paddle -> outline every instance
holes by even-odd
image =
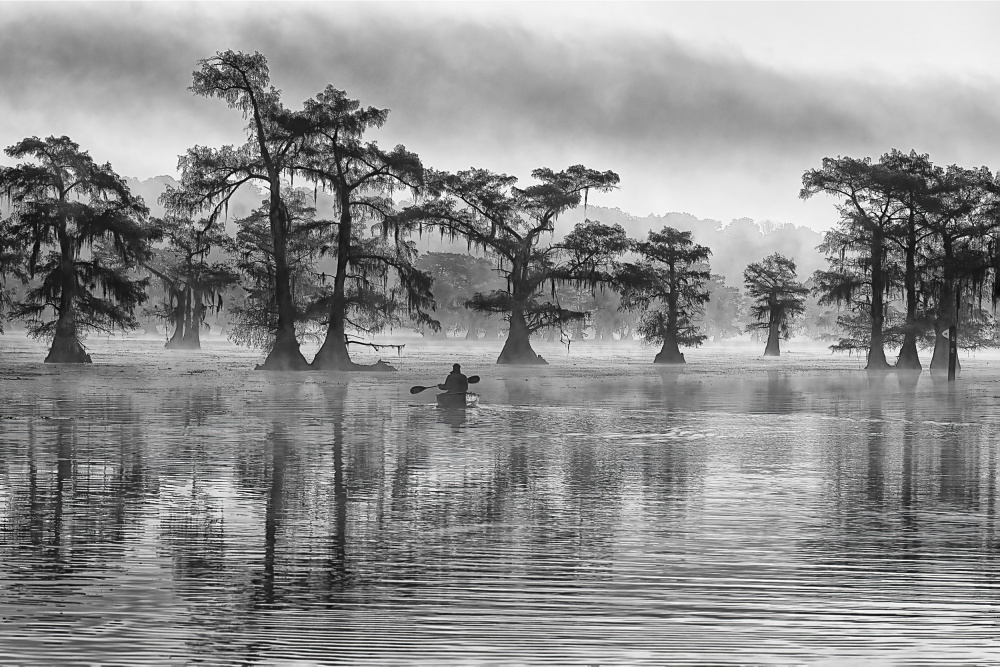
[[[437,385],[429,386],[421,386],[417,385],[410,388],[410,393],[415,394],[419,393],[427,389],[433,389],[437,388]],[[480,376],[475,375],[468,377],[469,384],[474,384],[480,382]]]

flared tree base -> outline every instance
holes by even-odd
[[[44,361],[46,363],[92,363],[91,357],[85,350],[80,342],[75,336],[67,337],[61,337],[57,335],[53,341],[52,345],[49,352]]]
[[[520,338],[511,335],[506,342],[497,360],[497,364],[502,365],[548,365],[542,356],[535,353],[530,344],[530,340]]]
[[[869,352],[867,364],[865,370],[875,372],[882,372],[895,369],[886,359],[884,352],[881,348],[872,348]]]
[[[686,362],[683,354],[678,351],[670,350],[661,350],[654,358],[654,364],[685,364]]]
[[[668,337],[664,341],[659,352],[654,356],[654,364],[686,364],[684,356],[679,350],[679,346],[676,340],[672,337]]]
[[[918,353],[915,341],[905,341],[901,349],[897,359],[896,368],[900,370],[909,370],[918,371],[922,370],[922,365],[919,359]]]
[[[304,371],[313,370],[312,366],[306,361],[299,348],[297,341],[292,344],[288,344],[282,345],[276,344],[269,353],[264,363],[256,366],[254,370],[279,371]]]
[[[950,348],[948,337],[938,334],[935,339],[935,345],[930,366],[931,373],[938,375],[946,375],[948,372]],[[960,374],[961,370],[960,358],[956,357],[956,375]]]
[[[178,350],[201,350],[200,339],[196,338],[181,338],[177,339],[171,338],[165,345],[165,349]]]

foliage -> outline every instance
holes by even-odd
[[[232,307],[232,327],[230,338],[238,344],[268,350],[274,343],[278,328],[278,308],[275,285],[276,276],[275,255],[269,217],[269,202],[265,201],[247,217],[235,221],[239,229],[235,238],[228,245],[228,249],[236,258],[236,267],[242,278],[240,283],[245,292],[242,302]],[[307,205],[305,192],[285,190],[282,197],[286,203],[286,213],[288,224],[285,256],[289,272],[289,283],[293,306],[293,321],[301,326],[297,330],[301,339],[307,336],[307,325],[315,322],[316,305],[322,293],[323,274],[316,274],[314,267],[324,243],[320,230],[322,224],[314,219],[315,210]]]
[[[159,278],[164,290],[163,302],[150,308],[150,313],[174,327],[174,335],[170,341],[187,339],[197,346],[198,331],[203,324],[206,313],[222,310],[224,292],[237,282],[238,276],[231,261],[209,262],[209,254],[215,249],[229,245],[230,240],[221,229],[201,221],[197,223],[188,218],[169,216],[156,221],[157,236],[166,242],[165,247],[154,250],[144,265],[152,274]]]
[[[415,263],[416,267],[432,276],[433,282],[432,288],[436,304],[435,316],[441,321],[442,330],[457,333],[460,329],[474,332],[481,327],[485,328],[486,323],[482,314],[470,310],[465,305],[475,294],[500,288],[500,282],[487,259],[468,254],[433,252],[421,256]]]
[[[706,286],[708,298],[699,323],[700,329],[704,331],[706,335],[716,341],[724,340],[738,335],[743,332],[746,326],[744,320],[747,307],[746,298],[738,287],[726,285],[724,276],[717,274],[711,274]]]
[[[533,170],[532,175],[538,182],[523,189],[516,187],[516,178],[479,169],[473,169],[456,173],[431,172],[426,180],[432,197],[403,211],[399,219],[407,224],[436,229],[443,235],[465,238],[470,246],[483,251],[493,262],[507,287],[473,295],[466,305],[478,312],[503,316],[510,320],[510,334],[499,362],[530,363],[535,357],[528,342],[531,332],[548,327],[560,326],[584,317],[584,313],[562,307],[555,295],[557,283],[566,283],[593,288],[611,278],[613,263],[630,245],[621,226],[608,226],[589,220],[582,223],[560,243],[542,244],[541,237],[554,231],[554,221],[558,215],[578,205],[589,190],[608,191],[617,186],[619,179],[612,171],[600,172],[577,165],[558,172],[545,168]]]
[[[699,331],[697,322],[701,319],[705,303],[710,299],[707,284],[712,277],[707,262],[711,252],[708,248],[692,242],[690,233],[665,226],[660,232],[649,230],[647,240],[635,246],[641,258],[639,262],[624,265],[618,276],[618,283],[622,288],[622,306],[627,309],[647,311],[639,327],[639,332],[647,342],[665,343],[674,342],[681,346],[698,346],[708,337]]]
[[[748,297],[751,302],[750,311],[754,321],[747,326],[747,330],[776,328],[781,338],[788,339],[791,335],[789,324],[794,317],[804,311],[805,296],[810,291],[796,279],[796,266],[794,261],[777,253],[773,253],[760,262],[748,264],[744,272],[744,279]]]
[[[22,269],[34,282],[24,297],[13,304],[12,316],[25,321],[32,336],[52,338],[59,332],[72,339],[89,330],[104,332],[137,327],[133,310],[145,300],[146,281],[132,276],[129,271],[148,255],[150,231],[145,225],[148,210],[140,198],[132,196],[124,180],[107,164],[99,165],[69,137],[27,138],[6,149],[7,156],[31,161],[0,169],[0,188],[13,210],[5,226],[5,248],[28,248]]]
[[[418,156],[401,146],[385,152],[373,142],[363,142],[364,132],[384,125],[389,110],[364,107],[340,90],[330,86],[306,104],[302,115],[308,124],[296,169],[319,188],[332,191],[335,196],[335,221],[323,228],[328,240],[322,251],[334,257],[336,267],[320,305],[327,310],[327,339],[316,360],[329,354],[331,367],[348,366],[345,329],[374,333],[408,320],[435,329],[440,325],[428,313],[434,305],[430,291],[431,277],[414,266],[416,255],[415,245],[408,239],[413,230],[397,217],[392,195],[399,188],[417,189],[423,182],[423,167]]]

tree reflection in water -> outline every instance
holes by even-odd
[[[634,377],[560,370],[555,364],[530,382],[510,369],[482,389],[488,400],[454,420],[406,393],[410,380],[315,374],[292,383],[280,373],[190,381],[146,392],[120,390],[113,380],[45,378],[38,395],[21,398],[0,426],[0,585],[6,637],[0,645],[6,663],[66,663],[68,643],[52,639],[92,632],[68,661],[102,663],[101,651],[122,652],[135,664],[173,654],[181,663],[205,656],[218,663],[486,662],[499,655],[522,664],[541,654],[562,662],[613,661],[625,645],[660,663],[682,654],[752,662],[772,649],[799,657],[829,636],[882,650],[901,637],[983,641],[996,557],[996,428],[989,393],[970,370],[949,386],[926,375],[792,374],[761,364],[745,373],[707,374],[695,368],[637,370]],[[946,636],[935,629],[944,611],[953,621]]]

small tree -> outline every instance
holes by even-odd
[[[9,278],[13,277],[24,283],[26,278],[23,253],[19,252],[17,239],[13,235],[12,222],[10,218],[0,219],[0,334],[4,333],[4,322],[9,310],[14,302],[13,290],[6,284]]]
[[[677,364],[685,363],[684,355],[679,350],[679,346],[698,346],[705,340],[706,335],[700,333],[696,324],[709,297],[706,285],[711,276],[707,261],[712,252],[706,247],[693,243],[690,232],[665,227],[659,232],[649,231],[647,241],[638,243],[636,248],[642,259],[638,263],[625,265],[617,280],[623,289],[622,303],[624,308],[647,310],[638,330],[647,342],[662,344],[661,351],[654,357],[654,363]]]
[[[803,312],[805,299],[808,289],[796,279],[796,267],[794,261],[775,252],[760,262],[749,264],[743,273],[748,296],[752,302],[750,312],[756,321],[747,326],[748,330],[760,329],[769,331],[764,356],[780,356],[779,341],[782,337],[787,340],[790,336],[789,325],[794,316]]]
[[[140,198],[132,196],[124,180],[107,164],[99,165],[66,136],[41,139],[32,136],[6,149],[7,155],[15,159],[32,158],[32,162],[0,169],[0,188],[13,208],[7,232],[14,245],[30,249],[26,264],[29,276],[41,278],[13,308],[13,316],[26,322],[31,335],[53,340],[45,362],[64,363],[88,363],[92,361],[80,342],[80,335],[89,330],[108,332],[136,328],[134,309],[145,300],[146,279],[134,279],[128,271],[147,256],[150,231],[144,224],[149,211]],[[46,319],[49,312],[54,312],[54,319]]]
[[[712,274],[706,286],[709,294],[709,299],[705,306],[700,326],[708,336],[712,337],[715,343],[738,335],[744,331],[747,307],[746,298],[736,286],[730,286],[726,284],[724,275]]]
[[[185,218],[169,217],[158,221],[158,235],[166,240],[166,247],[154,251],[144,266],[161,281],[164,291],[163,305],[152,309],[153,314],[173,326],[173,332],[166,344],[168,349],[200,349],[200,331],[207,313],[222,310],[223,292],[237,282],[237,274],[230,261],[210,262],[207,257],[212,250],[226,245],[229,240],[221,230],[202,221],[197,223]]]
[[[419,205],[407,208],[402,215],[405,220],[439,229],[442,233],[466,238],[471,246],[481,249],[494,261],[507,286],[489,293],[477,293],[466,305],[478,312],[506,317],[509,322],[509,333],[497,364],[542,364],[547,363],[531,348],[531,334],[547,327],[557,327],[584,317],[585,313],[562,307],[553,293],[556,282],[570,282],[591,287],[610,280],[609,262],[628,248],[629,243],[621,226],[611,227],[590,221],[583,223],[560,244],[541,244],[541,235],[553,233],[556,216],[580,204],[588,190],[609,191],[618,185],[619,177],[611,171],[599,172],[577,164],[558,173],[544,167],[531,173],[540,182],[523,189],[515,187],[516,178],[477,169],[450,174],[437,172],[426,179],[434,198]],[[550,293],[546,299],[546,283]]]

